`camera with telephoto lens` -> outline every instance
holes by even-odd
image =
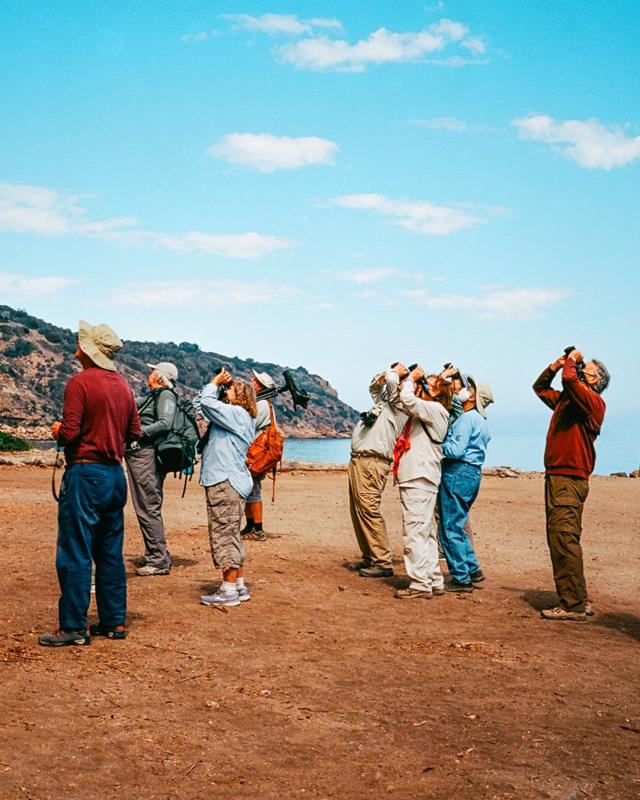
[[[575,362],[576,370],[578,377],[581,381],[585,380],[584,376],[584,372],[585,364],[584,360],[580,360]],[[574,345],[564,348],[565,359],[571,352],[576,349]]]
[[[427,382],[424,377],[416,381],[416,383],[427,395],[430,395],[430,390]],[[416,362],[408,367],[409,373],[411,373],[418,365]]]

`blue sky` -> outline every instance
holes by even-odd
[[[611,412],[628,418],[638,403],[623,376],[638,373],[640,114],[638,37],[640,6],[635,2],[378,2],[65,2],[4,1],[0,48],[0,300],[74,329],[79,318],[112,324],[123,338],[198,342],[205,349],[306,367],[330,379],[346,401],[363,408],[369,375],[394,359],[419,360],[433,370],[449,359],[493,384],[496,418],[545,414],[529,389],[534,376],[567,345],[575,343],[607,363],[614,377],[607,398]]]

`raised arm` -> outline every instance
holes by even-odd
[[[427,427],[433,439],[438,442],[442,442],[447,434],[448,422],[448,414],[442,405],[434,401],[425,401],[415,395],[415,384],[412,378],[408,376],[400,391],[400,400],[403,410],[410,416],[420,419]]]
[[[576,362],[572,357],[568,357],[565,361],[562,374],[562,385],[567,394],[574,403],[588,416],[602,412],[603,401],[599,394],[598,394],[579,378],[576,367]]]
[[[565,362],[565,358],[561,357],[547,367],[537,378],[532,387],[537,396],[549,407],[553,409],[556,408],[561,392],[550,387],[556,374],[563,366]]]
[[[238,433],[240,425],[238,418],[238,413],[241,409],[232,405],[223,402],[218,399],[219,386],[212,384],[207,384],[203,389],[194,403],[205,420],[234,433]]]

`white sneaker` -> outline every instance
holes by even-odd
[[[250,600],[251,596],[249,591],[246,585],[241,587],[236,587],[241,602],[246,602]]]
[[[240,604],[241,600],[239,593],[235,589],[228,592],[221,589],[219,589],[211,595],[205,595],[200,597],[201,604],[208,606],[237,606]]]

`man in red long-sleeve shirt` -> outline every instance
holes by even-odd
[[[127,491],[122,462],[126,444],[140,437],[140,423],[132,389],[122,375],[115,372],[114,357],[123,345],[112,329],[105,325],[92,326],[81,320],[76,355],[84,370],[70,379],[65,390],[62,422],[54,422],[51,435],[65,447],[66,468],[59,499],[56,565],[61,592],[59,603],[59,631],[41,636],[38,641],[42,646],[90,645],[90,635],[87,631],[87,612],[89,608],[92,560],[96,566],[96,601],[100,623],[91,626],[90,633],[116,639],[125,638],[126,596],[126,578],[122,552],[124,529],[123,509],[126,502]]]
[[[543,618],[561,620],[583,620],[592,613],[587,593],[580,540],[582,529],[582,513],[589,489],[588,480],[595,466],[595,439],[599,435],[605,416],[605,404],[600,395],[609,384],[609,374],[601,362],[594,360],[587,362],[579,372],[577,367],[583,360],[582,353],[575,349],[566,356],[561,357],[547,367],[533,384],[533,390],[553,412],[547,436],[544,460],[545,466],[545,498],[548,544],[552,562],[555,583],[560,602],[558,606],[541,611]],[[562,368],[562,392],[551,388],[552,380]]]

